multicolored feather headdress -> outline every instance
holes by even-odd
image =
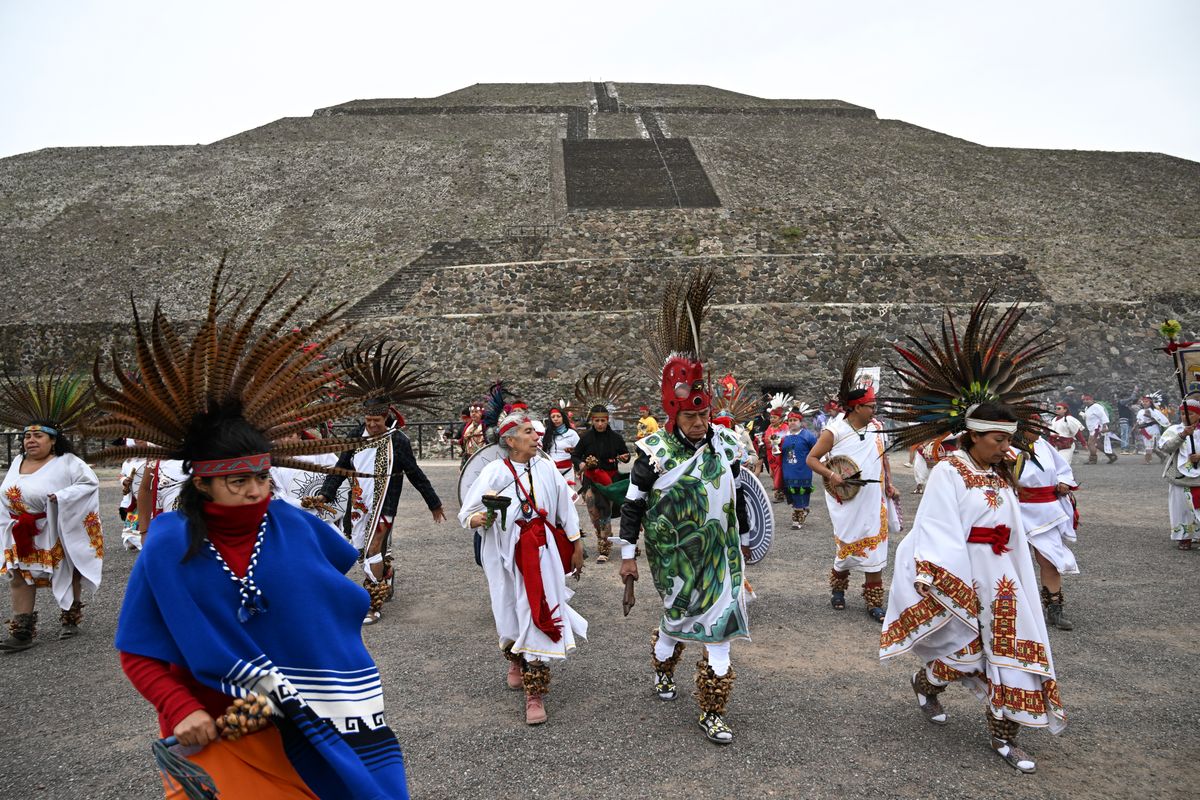
[[[632,382],[616,369],[603,369],[588,373],[575,382],[574,395],[577,406],[583,413],[587,413],[596,406],[603,406],[608,409],[610,415],[619,416],[627,410],[627,398],[632,388]]]
[[[901,365],[888,364],[901,380],[903,395],[885,398],[896,426],[891,431],[891,449],[902,449],[949,434],[965,431],[970,410],[979,403],[994,402],[1009,406],[1018,418],[1017,431],[1044,435],[1050,432],[1040,417],[1043,409],[1037,399],[1066,374],[1045,372],[1040,368],[1047,355],[1062,344],[1062,340],[1047,340],[1048,328],[1019,341],[1013,334],[1025,312],[1017,303],[998,313],[990,308],[990,290],[975,303],[961,337],[948,308],[944,311],[939,337],[923,331],[923,342],[911,336],[907,337],[910,346],[892,345],[904,361]],[[1023,436],[1014,436],[1014,447],[1030,449]]]
[[[424,401],[437,396],[427,372],[409,367],[412,360],[400,346],[383,338],[373,341],[364,340],[355,348],[342,353],[339,359],[346,383],[341,392],[342,398],[357,400],[365,412],[383,415],[392,414],[398,419],[402,418],[395,406],[404,405],[429,411],[433,408]]]
[[[35,427],[55,437],[77,428],[93,410],[95,405],[94,387],[86,378],[60,371],[56,372],[40,372],[29,378],[14,378],[6,373],[0,385],[0,427],[25,431]]]
[[[716,410],[713,415],[713,420],[727,420],[734,425],[740,425],[744,424],[754,417],[758,409],[758,402],[751,393],[747,393],[745,384],[740,384],[735,380],[731,381],[723,380],[714,384],[715,392],[715,404]]]
[[[674,430],[676,416],[680,411],[708,409],[712,402],[712,393],[703,362],[701,331],[704,315],[715,292],[715,272],[702,269],[685,280],[678,279],[668,284],[664,290],[660,312],[647,336],[647,359],[660,363],[661,394],[668,430]]]
[[[266,310],[291,273],[273,284],[254,307],[249,307],[249,291],[229,291],[222,279],[225,261],[223,257],[212,282],[206,316],[189,342],[155,305],[148,325],[143,322],[133,302],[134,365],[141,379],[134,379],[115,348],[109,353],[114,383],[101,375],[101,355],[97,355],[93,369],[100,416],[85,427],[88,435],[144,440],[149,446],[107,448],[96,456],[103,461],[139,457],[183,460],[194,475],[210,476],[260,470],[273,465],[323,472],[336,470],[300,460],[296,456],[339,452],[362,443],[359,439],[319,439],[288,441],[297,434],[354,412],[358,399],[329,400],[328,384],[343,377],[340,369],[330,374],[326,363],[316,367],[320,352],[347,334],[348,324],[333,325],[332,320],[342,306],[333,307],[309,324],[283,331],[310,296],[306,291],[257,333]],[[214,429],[228,425],[247,425],[271,443],[269,452],[215,460],[199,458]]]

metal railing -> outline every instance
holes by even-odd
[[[448,442],[442,438],[442,431],[454,423],[447,421],[436,421],[432,422],[410,422],[404,428],[412,443],[415,456],[420,460],[424,459],[428,447],[431,458],[458,459],[458,443],[453,441]],[[72,440],[77,454],[86,461],[89,455],[97,453],[108,446],[108,442],[100,439],[83,437]],[[4,436],[6,444],[6,454],[3,467],[7,468],[11,466],[16,455],[20,453],[20,441],[23,434],[19,431],[9,431],[0,433]],[[358,428],[357,423],[339,423],[332,426],[336,436],[349,436]]]

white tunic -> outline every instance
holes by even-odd
[[[0,500],[4,507],[0,517],[0,545],[3,549],[3,563],[0,573],[7,574],[16,569],[28,584],[48,582],[60,607],[68,610],[73,603],[72,572],[79,572],[83,589],[82,599],[86,599],[98,589],[101,579],[104,544],[99,509],[99,480],[91,467],[74,455],[66,454],[52,458],[33,474],[23,475],[19,471],[25,456],[16,456],[0,488]],[[19,557],[13,532],[16,517],[23,513],[46,515],[37,521],[32,553]],[[48,501],[49,494],[55,494],[56,502]]]
[[[561,638],[556,643],[534,624],[524,582],[515,561],[515,549],[521,533],[518,522],[522,517],[520,492],[504,458],[488,463],[466,493],[458,517],[463,527],[468,529],[470,517],[477,512],[486,511],[481,498],[485,493],[502,495],[511,499],[503,526],[499,513],[491,527],[482,529],[481,561],[488,584],[492,610],[501,647],[512,642],[512,652],[534,660],[563,659],[576,647],[576,637],[587,638],[587,621],[568,605],[574,593],[568,586],[558,549],[553,542],[554,533],[547,528],[547,545],[539,548],[541,575],[547,604],[561,623]],[[535,458],[529,465],[514,463],[525,492],[530,495],[526,466],[531,469],[533,486],[531,494],[548,519],[563,529],[570,542],[580,538],[579,519],[565,479],[548,459]]]
[[[1076,531],[1074,525],[1074,506],[1069,497],[1064,496],[1049,502],[1020,502],[1023,523],[1030,544],[1062,574],[1078,574],[1079,570],[1074,556],[1066,544],[1076,542]],[[1070,465],[1045,439],[1039,438],[1034,442],[1033,450],[1037,463],[1022,454],[1019,458],[1019,486],[1023,488],[1036,488],[1055,487],[1060,483],[1073,487],[1078,487]]]
[[[1193,452],[1200,453],[1200,432],[1194,431],[1189,438],[1183,436],[1184,424],[1176,423],[1166,428],[1157,441],[1158,448],[1168,455],[1164,465],[1163,477],[1168,481],[1168,507],[1172,540],[1177,541],[1200,538],[1200,508],[1193,498],[1192,489],[1200,486],[1200,465],[1192,464],[1190,457]]]
[[[825,497],[833,528],[836,547],[834,569],[841,571],[856,569],[866,572],[877,572],[886,567],[889,529],[899,531],[898,511],[885,495],[883,461],[886,444],[882,423],[874,419],[860,431],[855,431],[842,415],[828,424],[825,429],[834,436],[834,444],[826,457],[845,456],[851,459],[860,470],[862,479],[878,481],[863,485],[853,500],[841,502],[826,491]]]
[[[1097,433],[1103,426],[1107,426],[1110,421],[1105,408],[1099,403],[1092,403],[1084,412],[1085,418],[1084,420],[1089,436]]]
[[[965,453],[957,452],[933,468],[911,531],[897,547],[894,574],[880,646],[880,659],[889,659],[911,651],[927,664],[927,676],[941,684],[960,681],[987,704],[988,714],[1058,733],[1065,725],[1065,713],[1061,702],[1035,574],[1015,492],[993,470],[979,470]],[[1008,530],[1007,549],[998,550],[989,543],[968,541],[973,528],[997,529],[1002,526]],[[930,593],[923,598],[914,587],[920,582]]]
[[[1163,430],[1170,426],[1170,422],[1163,413],[1153,408],[1139,408],[1137,414],[1135,423],[1146,447],[1152,449],[1156,447],[1157,441]]]
[[[1076,450],[1076,436],[1084,427],[1082,422],[1075,416],[1068,414],[1063,417],[1055,417],[1048,423],[1048,427],[1057,435],[1072,440],[1070,446],[1063,448],[1059,448],[1059,452],[1064,454],[1064,457],[1070,460]]]
[[[126,479],[130,479],[130,490],[124,493],[119,507],[128,511],[122,526],[121,536],[123,546],[128,550],[140,550],[142,545],[141,537],[137,530],[137,508],[129,512],[130,507],[135,506],[140,477],[146,466],[146,460],[143,458],[125,459],[122,464],[121,471],[122,483]]]

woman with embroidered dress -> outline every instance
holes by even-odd
[[[1034,772],[1035,760],[1015,744],[1021,726],[1063,730],[1065,719],[1029,545],[1022,518],[1010,447],[1028,451],[1028,443],[1045,429],[1033,398],[1054,375],[1031,374],[1032,367],[1058,343],[1035,343],[1041,334],[1021,343],[1008,343],[1022,310],[1013,305],[996,320],[987,310],[987,295],[977,304],[961,339],[947,311],[940,343],[930,338],[911,349],[895,345],[907,363],[895,370],[905,384],[905,397],[889,398],[895,423],[910,425],[898,431],[892,446],[899,449],[932,436],[959,432],[959,448],[932,469],[911,531],[896,549],[893,579],[879,653],[884,661],[912,651],[925,665],[910,678],[920,709],[929,723],[945,725],[948,714],[938,698],[949,684],[959,682],[985,703],[985,715],[993,750],[1020,772]]]
[[[304,296],[262,331],[262,313],[282,283],[275,285],[253,311],[225,296],[217,270],[207,316],[189,344],[157,310],[148,327],[138,322],[134,332],[143,385],[127,380],[114,353],[115,384],[106,383],[96,371],[102,417],[90,427],[97,436],[135,436],[151,446],[106,450],[104,457],[155,456],[181,460],[186,475],[176,508],[155,518],[130,578],[118,622],[116,644],[126,676],[158,711],[160,733],[181,750],[161,757],[166,798],[194,797],[204,784],[228,798],[407,799],[402,751],[386,721],[379,673],[361,638],[361,624],[369,604],[367,593],[346,576],[358,554],[329,524],[271,495],[271,466],[323,471],[331,469],[301,457],[344,450],[352,442],[342,439],[295,440],[293,434],[345,416],[359,400],[329,400],[325,387],[345,372],[327,373],[314,356],[344,335],[345,328],[331,330],[328,313],[309,325],[282,332]],[[179,769],[180,756],[193,763]]]
[[[22,452],[14,460],[0,488],[0,499],[6,512],[0,515],[0,543],[3,553],[2,573],[8,575],[13,615],[9,622],[9,636],[0,643],[0,652],[19,652],[34,646],[37,626],[36,595],[38,588],[50,588],[60,609],[60,639],[79,634],[85,592],[89,598],[100,585],[104,547],[99,511],[99,481],[92,468],[75,455],[67,433],[92,409],[92,390],[82,379],[60,375],[40,375],[26,382],[6,377],[0,387],[0,426],[22,429]]]
[[[563,408],[553,406],[549,411],[541,446],[556,466],[573,492],[576,484],[571,454],[578,443],[580,436],[566,416]]]

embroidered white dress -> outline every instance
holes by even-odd
[[[3,565],[0,574],[15,574],[31,585],[49,585],[61,609],[69,609],[73,603],[72,572],[79,572],[83,591],[80,599],[87,599],[98,589],[101,579],[104,544],[99,509],[99,481],[92,468],[75,455],[66,454],[52,458],[33,474],[23,475],[19,471],[25,456],[17,455],[0,488],[0,500],[4,506],[4,513],[0,515],[0,544],[3,550]],[[32,549],[23,555],[19,554],[14,529],[18,516],[26,514],[46,516],[34,522],[37,532],[32,541]],[[56,502],[48,501],[49,494],[55,494]]]
[[[887,564],[889,530],[898,532],[900,528],[899,510],[885,495],[883,461],[886,445],[886,437],[881,423],[874,419],[858,432],[840,415],[825,427],[834,436],[834,444],[826,457],[843,456],[850,458],[860,470],[862,479],[878,482],[865,484],[852,500],[841,502],[826,491],[825,498],[833,528],[836,548],[834,569],[842,572],[854,569],[866,572],[880,572]]]
[[[1055,734],[1065,726],[1065,714],[1059,694],[1035,573],[1016,494],[993,470],[979,470],[965,453],[957,452],[933,468],[911,531],[897,546],[893,580],[880,645],[880,659],[891,659],[911,651],[926,664],[926,675],[938,686],[959,680],[987,705],[989,714],[1028,726],[1047,727]],[[968,540],[974,529],[1007,529],[1006,544]],[[930,593],[923,598],[915,588],[916,582],[927,586]]]
[[[1020,502],[1021,515],[1029,543],[1063,575],[1080,573],[1074,555],[1067,545],[1076,541],[1076,530],[1074,524],[1075,508],[1069,497],[1065,496],[1047,502]],[[1022,454],[1019,458],[1019,487],[1046,490],[1061,483],[1071,487],[1077,487],[1070,464],[1044,439],[1039,437],[1034,443],[1033,450],[1037,463]]]
[[[468,529],[470,517],[477,512],[486,511],[482,501],[484,493],[502,495],[511,499],[503,520],[498,512],[492,526],[482,529],[481,563],[487,580],[493,614],[500,647],[512,644],[512,652],[533,660],[564,659],[576,648],[576,638],[586,638],[588,622],[568,604],[575,593],[567,585],[563,564],[553,538],[557,534],[546,528],[547,544],[539,549],[540,572],[547,605],[561,622],[561,638],[556,642],[535,625],[523,578],[516,564],[515,549],[521,533],[518,523],[522,518],[522,496],[532,496],[551,522],[563,529],[568,540],[574,543],[580,536],[578,512],[572,502],[570,489],[554,464],[546,458],[535,458],[529,465],[513,463],[523,487],[520,491],[505,459],[498,459],[488,463],[466,493],[458,517],[461,525]]]

